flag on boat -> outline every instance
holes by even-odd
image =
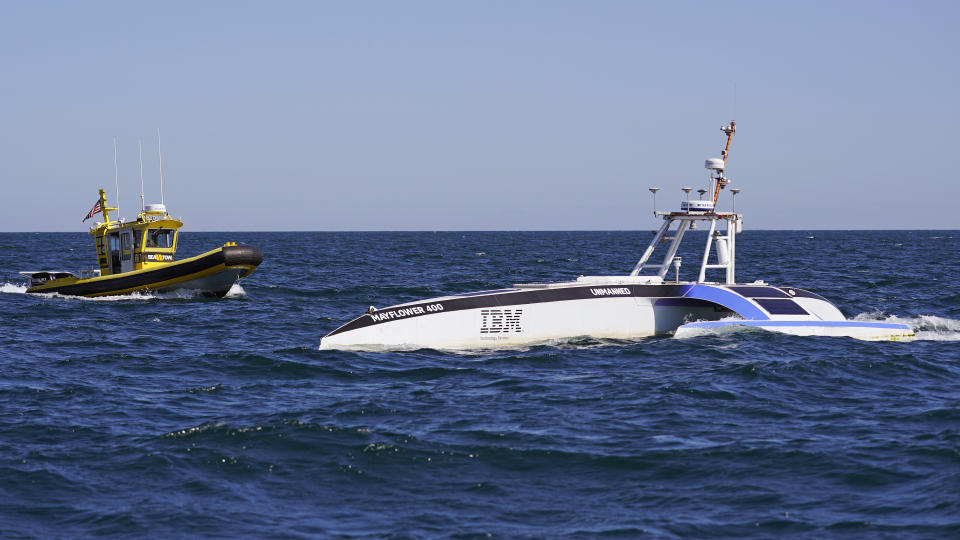
[[[102,211],[101,202],[98,200],[93,207],[82,221],[83,222],[92,217],[98,213]]]

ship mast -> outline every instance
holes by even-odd
[[[733,135],[735,132],[735,121],[731,120],[730,124],[721,127],[721,129],[727,136],[726,146],[722,154],[724,169],[728,157]],[[726,186],[729,182],[723,175],[723,172],[721,171],[714,190],[713,201],[715,207],[719,194],[720,189]]]
[[[106,202],[105,191],[104,189],[99,189],[99,203],[104,220],[105,225],[110,223],[108,211],[113,210],[118,212],[118,208],[114,207],[108,207]]]

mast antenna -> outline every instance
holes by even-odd
[[[115,180],[117,203],[117,207],[116,209],[119,217],[119,192],[118,169],[118,151],[117,138],[115,137],[113,138],[115,154],[114,158],[115,166]]]
[[[727,139],[725,148],[722,152],[722,159],[723,165],[719,170],[719,174],[716,178],[716,184],[714,188],[713,201],[714,205],[716,205],[720,189],[723,189],[730,181],[723,175],[730,148],[733,135],[736,130],[736,125],[734,120],[731,120],[730,124],[721,126],[721,131],[727,135]]]
[[[140,169],[141,191],[141,211],[145,211],[144,190],[143,165],[142,156],[142,139],[138,139],[138,143],[139,163]]]
[[[163,188],[162,162],[162,156],[160,142],[160,131],[158,127],[157,132],[158,152],[160,175],[161,202],[162,205],[164,203]]]
[[[726,145],[722,155],[724,163],[725,164],[728,157],[732,139],[732,137],[736,130],[735,125],[735,121],[731,120],[730,125],[722,126],[721,129],[727,136]]]

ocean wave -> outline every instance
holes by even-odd
[[[374,305],[502,287],[520,281],[567,279],[583,271],[599,275],[623,270],[623,246],[649,239],[649,232],[517,233],[250,233],[250,244],[268,246],[268,260],[299,260],[302,265],[265,265],[243,283],[247,298],[214,300],[154,294],[97,299],[29,295],[15,272],[0,280],[0,311],[8,313],[0,340],[6,380],[0,422],[0,490],[10,502],[0,509],[0,530],[13,537],[351,536],[538,536],[773,537],[957,537],[960,504],[944,471],[955,470],[960,439],[960,349],[950,344],[960,336],[960,292],[946,285],[960,235],[953,232],[771,232],[745,231],[739,272],[781,283],[804,283],[862,321],[904,322],[928,342],[884,343],[808,338],[739,327],[689,341],[662,336],[626,340],[577,338],[510,349],[365,353],[315,350],[322,335]],[[85,232],[70,236],[0,235],[7,268],[26,266],[66,239],[88,245]],[[858,267],[885,274],[910,267],[904,281],[873,289]],[[219,233],[185,233],[184,251],[218,243]],[[779,257],[798,241],[819,247]],[[477,250],[498,264],[477,264]],[[955,236],[953,241],[923,239],[931,234]],[[678,256],[700,258],[702,245]],[[930,265],[910,265],[934,251]]]

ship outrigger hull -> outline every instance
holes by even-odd
[[[44,272],[33,273],[27,293],[55,293],[63,295],[91,297],[120,295],[138,292],[168,292],[178,290],[192,290],[203,296],[223,297],[237,280],[251,274],[264,258],[260,249],[247,245],[226,245],[193,257],[147,269],[82,279],[72,275],[42,281]]]

